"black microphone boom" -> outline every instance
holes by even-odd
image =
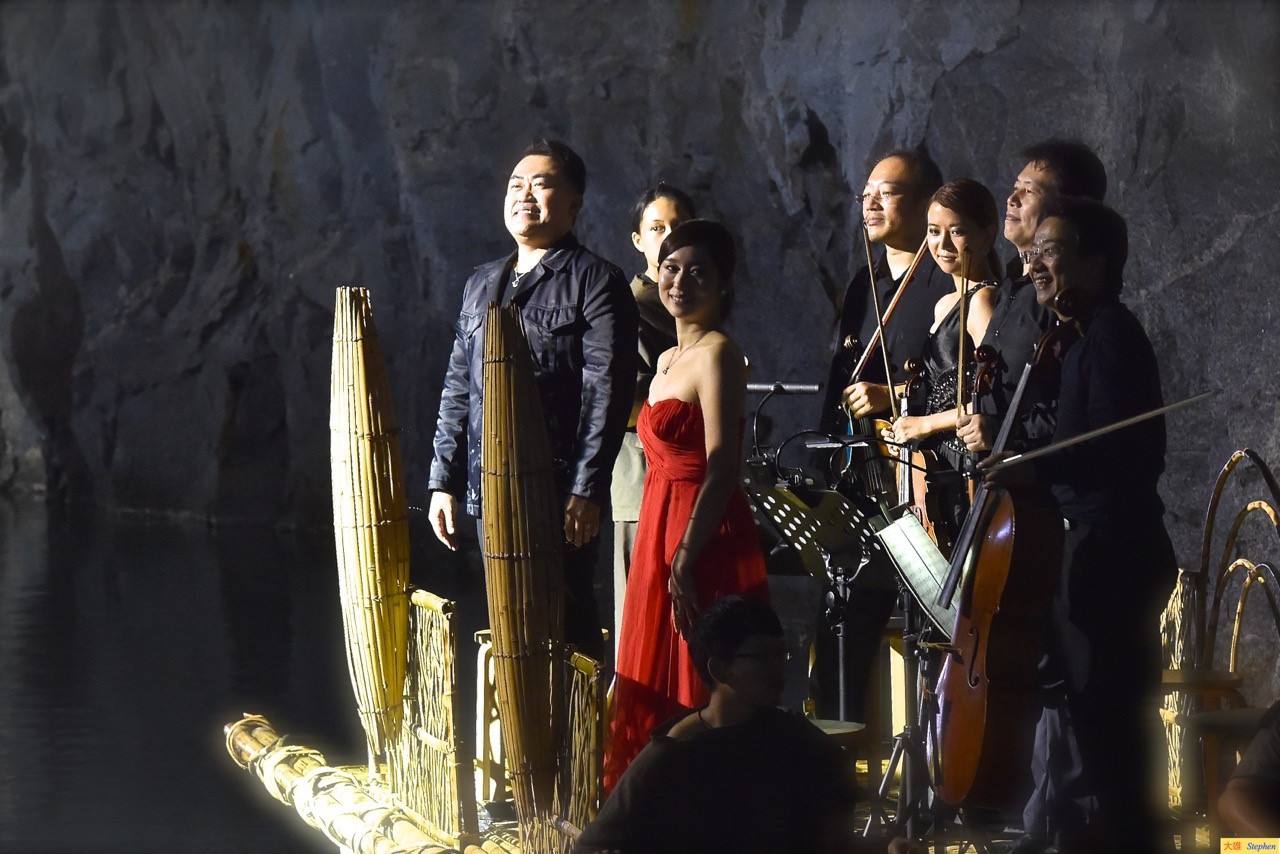
[[[816,394],[821,390],[822,386],[818,383],[809,384],[805,383],[793,383],[775,382],[773,383],[748,383],[745,390],[749,393],[760,393],[793,395]]]

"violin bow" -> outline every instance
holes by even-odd
[[[1217,394],[1216,389],[1198,394],[1178,402],[1151,410],[1040,448],[1011,456],[992,465],[987,471],[995,472],[1011,466],[1055,453],[1066,448],[1133,425],[1141,422],[1203,401]]]
[[[877,324],[877,329],[870,342],[864,350],[851,373],[851,382],[858,381],[870,357],[882,340],[884,325],[888,323],[913,277],[927,249],[927,238],[922,242],[895,293]],[[878,295],[874,288],[875,283],[874,268],[871,264],[869,238],[865,246],[867,253],[875,306],[878,318],[880,318]],[[867,237],[864,226],[864,238]]]
[[[970,282],[969,277],[969,257],[966,245],[961,251],[962,286],[959,298],[959,350],[957,368],[957,417],[964,414],[965,368],[965,358],[966,350],[965,343],[967,335],[967,296]]]
[[[869,231],[864,220],[862,230],[863,241],[867,262],[874,310],[877,323],[876,335],[882,344],[881,351],[883,358],[886,380],[889,386],[889,395],[891,418],[896,422],[898,415],[897,404],[893,392],[892,373],[887,344],[884,335],[884,328],[886,321],[881,312],[880,301],[878,292]]]

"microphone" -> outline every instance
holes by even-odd
[[[750,393],[760,393],[793,395],[816,394],[821,390],[821,384],[791,383],[776,382],[772,383],[748,383],[745,390]]]

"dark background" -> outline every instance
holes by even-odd
[[[58,504],[321,531],[329,518],[328,393],[334,287],[369,286],[396,399],[411,502],[422,506],[439,388],[462,284],[471,267],[510,250],[499,212],[504,180],[521,147],[535,135],[563,136],[587,159],[590,184],[578,236],[630,272],[639,268],[625,215],[637,193],[660,177],[691,190],[703,214],[723,220],[738,236],[743,256],[733,328],[760,379],[815,381],[825,376],[838,300],[856,257],[854,196],[879,151],[924,142],[949,177],[976,176],[1004,198],[1026,144],[1051,135],[1077,136],[1098,150],[1110,173],[1109,202],[1130,219],[1132,248],[1124,297],[1147,326],[1159,356],[1167,401],[1216,388],[1210,404],[1172,416],[1164,495],[1181,564],[1198,566],[1200,528],[1212,478],[1231,450],[1246,443],[1277,459],[1275,263],[1280,223],[1280,4],[1265,2],[1053,2],[1049,0],[612,2],[119,2],[7,0],[0,20],[0,492],[47,494]],[[817,401],[796,398],[775,412],[782,433],[815,424]],[[414,577],[429,586],[439,547],[418,536]],[[1250,664],[1274,695],[1280,671],[1270,654]]]

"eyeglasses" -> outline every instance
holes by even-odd
[[[858,198],[861,203],[865,204],[874,199],[878,201],[882,204],[888,201],[895,201],[903,196],[902,190],[879,188],[873,191],[864,191]]]
[[[1060,247],[1051,245],[1046,247],[1034,247],[1023,251],[1019,253],[1020,258],[1024,264],[1031,264],[1038,258],[1042,259],[1047,263],[1051,263],[1057,261],[1061,256],[1063,251]]]

